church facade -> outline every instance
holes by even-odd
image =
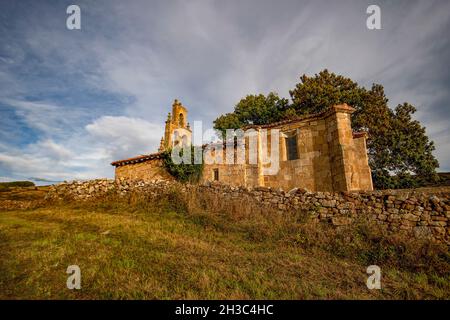
[[[368,162],[366,143],[367,134],[364,132],[356,133],[352,131],[350,117],[354,109],[344,104],[331,107],[322,113],[304,116],[265,125],[253,125],[242,128],[246,132],[252,132],[252,135],[245,136],[240,144],[233,143],[230,147],[221,143],[220,149],[211,145],[204,147],[209,160],[204,162],[201,183],[217,181],[230,185],[252,187],[262,186],[289,190],[295,188],[304,188],[311,191],[352,191],[373,189],[370,168]],[[174,178],[167,173],[162,162],[162,152],[176,146],[187,146],[191,144],[192,134],[187,118],[187,109],[176,99],[166,121],[164,136],[161,140],[159,152],[113,162],[116,179],[144,180],[148,181],[161,180],[173,180]],[[273,163],[267,163],[267,156],[275,150],[277,170],[268,170]],[[252,154],[251,139],[256,147]],[[231,156],[234,161],[223,161]],[[235,160],[241,154],[241,161]],[[275,131],[278,135],[273,137]]]

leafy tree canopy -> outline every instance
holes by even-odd
[[[266,96],[262,94],[256,95],[249,95],[244,98],[236,105],[233,113],[228,113],[217,118],[214,122],[214,127],[219,130],[223,131],[226,129],[237,129],[249,124],[265,124],[280,120],[289,116],[289,101],[283,98],[279,98],[276,93],[270,93]]]

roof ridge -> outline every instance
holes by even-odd
[[[110,165],[117,166],[115,167],[131,163],[136,163],[148,160],[154,159],[161,158],[163,152],[158,152],[154,153],[143,155],[138,156],[126,159],[114,161],[110,163],[112,164]]]
[[[349,113],[353,113],[355,110],[354,108],[345,103],[337,105],[334,105],[321,111],[317,113],[311,114],[298,115],[290,119],[284,119],[279,121],[266,124],[254,125],[247,125],[242,127],[241,129],[262,128],[267,128],[274,127],[280,125],[312,118],[319,118],[327,116],[334,112],[341,111]]]

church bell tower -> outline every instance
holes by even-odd
[[[159,151],[163,151],[168,150],[176,146],[185,146],[191,144],[192,134],[189,123],[187,121],[187,110],[176,98],[172,106],[172,113],[169,112],[167,119],[165,123],[165,128],[164,137],[161,139]]]

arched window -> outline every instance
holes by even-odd
[[[180,113],[179,116],[179,126],[184,126],[184,117],[183,113]]]
[[[184,146],[188,146],[188,139],[187,135],[183,135],[182,138],[182,145]]]

